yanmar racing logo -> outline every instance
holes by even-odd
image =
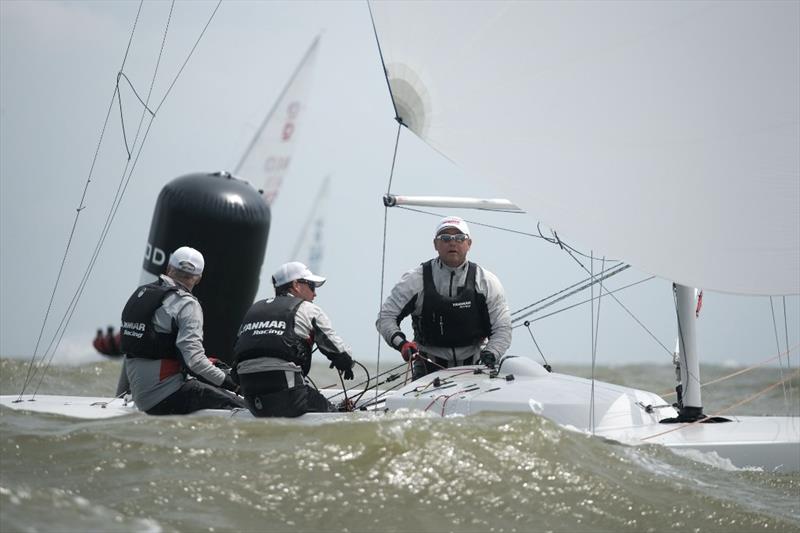
[[[286,321],[273,320],[271,321],[256,321],[243,324],[239,332],[240,337],[243,333],[252,331],[252,335],[256,336],[263,335],[276,335],[280,336],[284,334],[286,329]]]
[[[127,322],[123,321],[121,327],[122,335],[133,337],[138,339],[142,337],[146,329],[146,323],[137,322]]]

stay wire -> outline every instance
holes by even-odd
[[[769,299],[772,321],[776,344],[777,351],[778,355],[779,369],[779,375],[782,380],[783,377],[783,362],[781,356],[781,348],[777,328],[777,322],[774,309],[773,301],[773,297],[771,295]],[[786,387],[784,383],[783,390],[785,407],[788,407],[788,397]],[[787,358],[788,360],[788,353]]]
[[[138,100],[151,115],[155,114],[148,108],[146,103],[141,98],[127,75],[122,71],[120,71],[117,76],[116,93],[119,106],[121,128],[127,156],[130,161],[131,155],[131,150],[128,143],[124,119],[122,100],[122,93],[119,89],[119,79],[124,78],[127,82],[130,88]]]
[[[563,249],[569,250],[578,255],[589,258],[589,256],[573,247],[559,238],[545,237],[539,227],[541,223],[537,223],[537,227],[538,233],[532,233],[510,228],[484,223],[468,219],[464,220],[473,225],[497,230],[543,240],[549,243],[557,245]],[[441,218],[447,215],[426,210],[404,206],[395,206],[395,208],[419,213]],[[474,210],[481,211],[492,211],[491,209],[483,208],[474,208]],[[615,259],[608,259],[609,262],[622,262]]]
[[[45,374],[49,367],[57,348],[60,343],[77,305],[78,300],[82,294],[103,244],[107,235],[134,171],[137,164],[157,112],[166,100],[167,96],[176,83],[178,79],[214,17],[222,0],[219,1],[206,24],[194,44],[186,59],[173,80],[167,92],[161,101],[155,112],[151,112],[151,117],[135,159],[129,173],[127,172],[130,161],[126,163],[121,180],[120,185],[117,190],[117,195],[112,203],[110,214],[86,271],[80,285],[73,298],[66,322],[59,336],[57,329],[54,338],[58,335],[58,342],[56,343],[47,365],[44,370]],[[171,18],[174,8],[174,0],[171,4],[169,16],[162,41],[157,63],[150,86],[147,99],[137,131],[136,139],[134,141],[133,146],[135,146],[145,115],[153,89],[159,65],[162,57]],[[109,115],[113,102],[113,98],[109,108]],[[115,90],[115,96],[118,92],[118,84]],[[122,181],[124,181],[124,185],[121,192]],[[126,172],[128,174],[126,179],[125,177]],[[62,317],[62,324],[64,320]]]
[[[381,264],[380,298],[379,305],[379,309],[382,307],[384,298],[385,277],[386,249],[388,229],[388,206],[384,206],[384,218],[382,243]],[[398,122],[396,137],[387,189],[387,194],[391,193],[391,187],[398,151],[400,135],[402,124]],[[382,342],[382,337],[379,330],[377,336],[377,360],[376,373],[380,374],[380,366]],[[378,393],[376,387],[376,402]]]
[[[595,338],[594,309],[594,284],[592,283],[590,287],[590,295],[592,302],[590,305],[590,316],[591,320],[590,324],[591,350],[592,358],[591,377],[590,394],[589,415],[589,419],[592,436],[595,432],[594,417],[595,375],[594,377],[595,364]],[[594,260],[591,258],[590,265],[590,277],[593,277]]]
[[[782,299],[783,307],[784,323],[785,345],[788,351],[789,342],[788,331],[788,323],[786,307],[786,296],[783,294]],[[793,385],[790,380],[788,385],[789,393],[789,405],[793,404],[794,396],[794,390]],[[787,354],[787,370],[791,372],[791,362]]]
[[[211,14],[183,63],[176,74],[154,112],[157,113],[163,105],[188,63],[214,18],[223,0],[218,0],[217,4]]]
[[[393,107],[395,115],[395,120],[401,125],[403,124],[402,119],[399,114],[388,75],[388,69],[387,69],[376,27],[373,13],[371,8],[371,4],[369,0],[366,0],[375,39],[387,87]]]
[[[68,238],[43,321],[36,341],[34,350],[32,355],[18,400],[19,401],[33,376],[31,374],[35,364],[39,347],[60,282],[81,213],[86,207],[84,203],[97,161],[117,92],[117,86],[115,86],[102,127],[87,177]],[[120,69],[124,68],[142,9],[144,0],[140,0],[136,16],[130,34]],[[42,358],[44,361],[45,354]]]
[[[592,392],[590,414],[590,420],[593,435],[595,431],[595,380],[597,345],[599,333],[600,312],[601,308],[603,287],[602,278],[599,281],[599,290],[597,302],[597,315],[596,320],[593,325],[594,330],[592,334],[592,356],[591,383]],[[605,268],[605,256],[601,265],[601,273]],[[594,261],[592,258],[592,272],[594,267]],[[593,287],[592,289],[592,298],[593,296]],[[594,304],[592,304],[592,308],[594,308]]]
[[[580,289],[569,294],[566,296],[571,296],[571,295],[581,291],[588,287],[587,282],[591,281],[591,278],[585,278],[563,289],[536,301],[528,305],[510,313],[512,316],[520,313],[549,300],[566,292],[579,286],[583,285]],[[607,275],[609,277],[625,270],[631,266],[629,265],[622,265],[619,271],[613,272],[621,264],[617,264],[598,274],[598,276],[605,276],[608,272],[612,273]],[[515,317],[517,320],[525,317]],[[532,312],[536,312],[541,309],[537,309]]]
[[[607,294],[611,296],[617,304],[625,310],[631,318],[651,336],[658,344],[662,346],[668,354],[672,355],[672,353],[650,330],[616,297],[613,292],[607,292]],[[576,259],[568,249],[567,252],[585,271],[586,267]]]
[[[524,325],[527,329],[532,340],[544,363],[544,367],[549,370],[551,368],[544,355],[540,347],[533,334],[532,330],[530,326],[530,321],[524,321]]]
[[[98,257],[128,186],[152,125],[155,115],[148,106],[152,94],[166,42],[175,3],[173,0],[170,5],[170,9],[162,38],[161,45],[145,102],[142,102],[143,108],[132,146],[135,147],[140,135],[145,116],[150,112],[150,119],[135,159],[132,166],[130,160],[130,151],[114,198],[99,239],[83,277],[67,309],[45,354],[45,356],[52,346],[52,351],[33,395],[35,397],[40,387],[69,324],[82,294],[90,277]],[[118,74],[117,79],[116,94],[120,98],[119,81],[120,77]],[[137,98],[141,99],[137,93]]]
[[[604,280],[622,272],[631,267],[628,265],[624,265],[617,269],[611,268],[597,274],[594,279],[588,278],[582,282],[583,284],[565,295],[563,293],[567,290],[576,287],[574,285],[540,300],[537,302],[515,312],[517,314],[537,304],[548,300],[552,300],[524,314],[512,318],[512,322],[517,322],[533,314],[543,310],[563,300],[588,288],[592,287],[596,284]],[[563,296],[555,299],[551,299],[562,294]]]
[[[593,299],[589,298],[577,303],[564,307],[552,312],[530,320],[525,322],[534,322],[545,319],[560,313],[593,301]],[[655,276],[651,276],[618,288],[612,291],[606,291],[606,296],[612,293],[615,293],[651,280],[655,278]],[[524,322],[512,326],[513,329],[524,326]],[[667,348],[662,345],[662,347]]]

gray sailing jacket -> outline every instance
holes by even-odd
[[[165,297],[162,306],[155,311],[153,318],[154,326],[157,332],[170,333],[174,322],[178,328],[176,343],[186,367],[195,374],[214,384],[221,385],[225,378],[225,373],[214,366],[207,358],[202,344],[203,334],[203,315],[201,306],[196,297],[184,289],[171,278],[165,275],[159,277],[169,285],[178,286],[179,290]],[[181,372],[163,377],[165,366],[173,362],[164,360],[156,360],[126,357],[125,368],[134,402],[140,410],[145,411],[153,407],[178,390],[186,379]]]
[[[304,301],[298,306],[295,318],[295,333],[302,339],[312,338],[322,353],[332,360],[339,355],[348,355],[352,357],[352,350],[334,331],[330,320],[320,307],[310,302]],[[291,362],[269,357],[263,357],[240,362],[237,367],[237,374],[244,374],[280,370],[291,372],[300,372],[300,367]]]
[[[476,274],[476,291],[485,296],[492,331],[485,348],[479,343],[464,347],[447,347],[420,345],[420,350],[448,361],[451,366],[459,365],[471,356],[476,363],[480,351],[484,349],[492,352],[499,360],[510,346],[512,332],[510,314],[501,283],[494,274],[478,266]],[[383,303],[376,322],[376,327],[386,342],[395,348],[399,348],[400,340],[395,335],[402,331],[397,321],[404,309],[416,295],[416,299],[411,315],[419,316],[422,311],[424,293],[423,284],[422,264],[405,273]],[[451,297],[455,295],[456,288],[465,285],[468,261],[455,268],[447,266],[437,258],[432,261],[432,272],[434,284],[440,295]]]

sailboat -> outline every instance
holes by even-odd
[[[742,417],[724,413],[725,422],[707,423],[703,412],[698,357],[693,340],[696,288],[741,294],[783,295],[800,293],[800,102],[799,5],[791,3],[468,3],[377,3],[371,5],[396,121],[458,165],[501,184],[515,202],[550,226],[562,242],[591,242],[594,248],[675,283],[682,398],[677,408],[655,393],[554,373],[527,357],[506,357],[495,370],[477,366],[441,370],[384,395],[371,410],[421,410],[446,415],[466,415],[487,411],[533,413],[588,434],[631,444],[656,444],[713,453],[737,466],[800,471],[800,422],[796,416]],[[3,396],[0,405],[91,418],[129,414],[136,410],[121,399],[39,397],[36,405],[13,405]],[[459,199],[426,200],[428,205],[465,207]]]
[[[695,336],[696,287],[740,294],[783,295],[800,293],[800,6],[796,3],[665,3],[593,2],[467,3],[458,6],[436,3],[379,2],[371,9],[398,122],[457,165],[501,183],[511,198],[552,227],[561,240],[590,242],[595,249],[675,283],[679,369],[682,396],[675,408],[657,394],[556,374],[527,358],[508,358],[493,373],[481,368],[444,370],[387,398],[386,407],[433,410],[445,415],[493,411],[534,412],[569,427],[623,442],[652,443],[716,453],[738,466],[800,470],[800,419],[796,417],[708,417],[703,414],[699,365]]]

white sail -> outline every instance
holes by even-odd
[[[330,180],[330,176],[326,176],[323,181],[300,233],[290,256],[294,260],[298,260],[307,265],[312,272],[322,272],[322,261],[324,256],[325,228],[325,218],[327,214],[327,208]]]
[[[690,286],[744,294],[800,294],[800,8],[799,2],[434,2],[381,2],[371,4],[398,114],[412,131],[464,169],[497,181],[509,197],[556,230],[563,239],[627,261],[639,269]]]
[[[318,36],[308,50],[273,107],[267,115],[247,150],[242,157],[234,173],[257,185],[263,183],[262,194],[266,202],[271,205],[275,199],[291,162],[298,126],[304,112],[319,40]]]

